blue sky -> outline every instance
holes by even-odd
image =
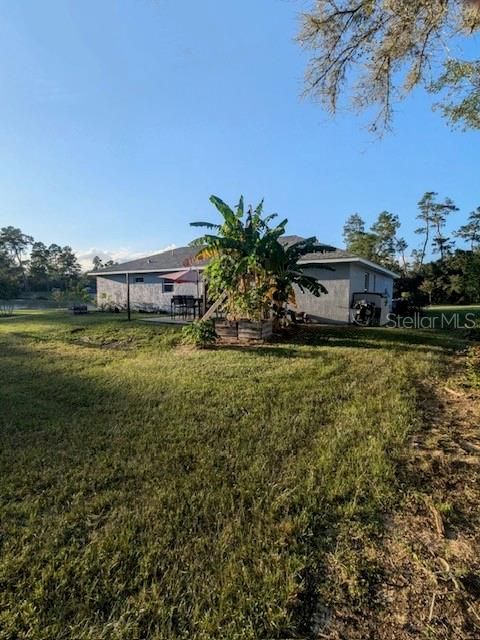
[[[370,136],[362,120],[346,112],[332,121],[319,106],[300,98],[306,56],[295,43],[299,11],[309,3],[295,0],[80,0],[0,0],[0,226],[14,224],[39,240],[71,245],[86,258],[92,253],[105,252],[120,258],[153,252],[167,246],[186,244],[196,233],[188,224],[192,220],[216,218],[208,198],[213,192],[233,204],[242,192],[251,204],[265,196],[266,208],[290,219],[289,232],[317,236],[325,242],[340,244],[344,219],[357,210],[369,223],[384,208],[402,217],[404,235],[414,243],[416,203],[427,189],[451,196],[462,209],[454,222],[457,227],[480,202],[478,171],[479,132],[452,132],[439,115],[430,111],[431,98],[419,91],[398,109],[394,133],[379,141]]]

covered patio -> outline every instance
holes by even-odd
[[[196,295],[173,295],[170,304],[170,320],[183,320],[184,323],[192,319],[200,318],[203,314],[206,307],[206,302],[205,287],[203,287],[203,295],[200,295],[200,286],[202,279],[197,269],[187,269],[163,274],[163,278],[170,282],[178,284],[196,284]]]

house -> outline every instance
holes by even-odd
[[[202,280],[202,272],[207,263],[194,261],[198,247],[181,247],[157,254],[104,268],[89,274],[97,277],[97,303],[99,307],[108,306],[125,308],[127,299],[127,281],[129,285],[130,304],[132,309],[147,311],[170,311],[172,295],[187,295],[201,298],[204,294],[204,284]],[[297,303],[296,311],[306,313],[311,320],[324,323],[347,324],[352,321],[352,306],[359,297],[382,305],[382,319],[391,309],[394,281],[399,275],[381,266],[361,257],[319,243],[317,251],[302,257],[300,264],[304,265],[305,272],[315,277],[323,284],[329,292],[317,298],[307,292],[296,291]],[[297,236],[284,236],[281,241],[289,245],[301,239]],[[187,269],[189,278],[180,277]]]

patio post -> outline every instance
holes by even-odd
[[[130,296],[130,281],[129,274],[127,271],[126,276],[127,296],[127,313],[128,321],[131,321],[131,317]]]

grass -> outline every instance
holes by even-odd
[[[380,531],[385,512],[394,508],[405,485],[402,470],[408,436],[419,421],[416,382],[439,374],[447,358],[460,344],[457,334],[374,329],[368,330],[329,329],[307,331],[303,339],[259,348],[189,351],[179,347],[180,331],[96,313],[79,318],[51,310],[0,320],[0,639],[71,640],[268,639],[309,636],[324,603],[367,600],[375,569],[361,548]]]
[[[442,326],[446,329],[451,328],[455,328],[455,320],[456,326],[469,328],[480,327],[480,305],[432,305],[424,310],[424,315],[433,321],[432,328],[439,328]]]

